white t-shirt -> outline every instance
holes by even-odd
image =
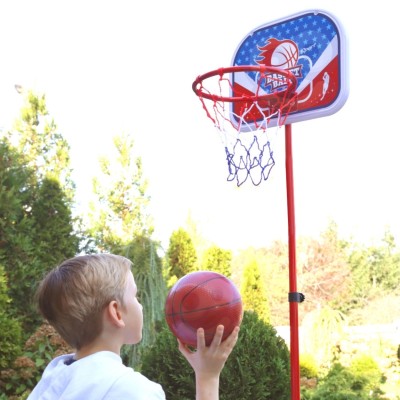
[[[165,400],[165,393],[160,385],[151,381],[143,375],[124,365],[119,355],[108,351],[101,351],[73,362],[73,354],[60,356],[51,361],[44,371],[41,379],[28,398],[28,400],[151,400]]]

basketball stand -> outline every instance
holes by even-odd
[[[292,123],[330,115],[338,111],[346,102],[348,95],[347,50],[343,28],[335,17],[325,11],[310,10],[258,27],[246,36],[235,51],[231,67],[221,68],[199,76],[192,84],[192,88],[200,100],[207,116],[212,122],[223,142],[228,166],[228,181],[235,181],[238,187],[248,180],[256,186],[267,180],[275,163],[271,138],[273,129],[285,126],[285,156],[288,228],[288,247],[290,340],[291,400],[300,400],[299,330],[298,325],[298,306],[306,297],[297,291],[295,210],[292,141]]]

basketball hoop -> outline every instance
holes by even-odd
[[[269,129],[274,126],[278,128],[285,124],[286,117],[296,109],[296,96],[294,92],[297,84],[296,78],[290,71],[273,67],[261,65],[251,65],[247,66],[233,66],[212,71],[198,77],[192,84],[192,88],[199,98],[208,117],[213,123],[219,133],[225,148],[229,174],[226,180],[231,181],[236,180],[237,186],[241,185],[249,178],[256,187],[264,180],[268,179],[271,170],[275,163],[271,146],[272,134]]]

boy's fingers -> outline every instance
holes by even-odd
[[[205,347],[205,337],[204,330],[203,328],[199,328],[197,331],[197,349],[201,349]]]
[[[222,338],[224,330],[224,326],[219,324],[214,335],[211,345],[215,346],[219,346],[222,340]]]
[[[232,348],[234,347],[238,339],[238,336],[240,328],[238,327],[239,326],[235,327],[231,334],[228,337],[225,341],[226,345],[227,345]]]
[[[237,325],[232,332],[224,341],[224,345],[228,347],[233,348],[235,345],[238,339],[239,328]],[[212,341],[210,346],[217,347],[221,344],[224,331],[224,325],[218,325]],[[205,340],[205,334],[203,328],[199,328],[197,331],[197,349],[203,349],[206,347]]]

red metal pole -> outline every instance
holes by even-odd
[[[293,169],[291,123],[285,126],[286,171],[287,202],[288,218],[288,232],[289,270],[289,290],[290,322],[290,349],[291,371],[291,400],[300,400],[300,378],[299,355],[298,313],[298,301],[290,297],[290,294],[297,294],[296,261],[296,248],[295,225],[294,195],[293,174]]]

